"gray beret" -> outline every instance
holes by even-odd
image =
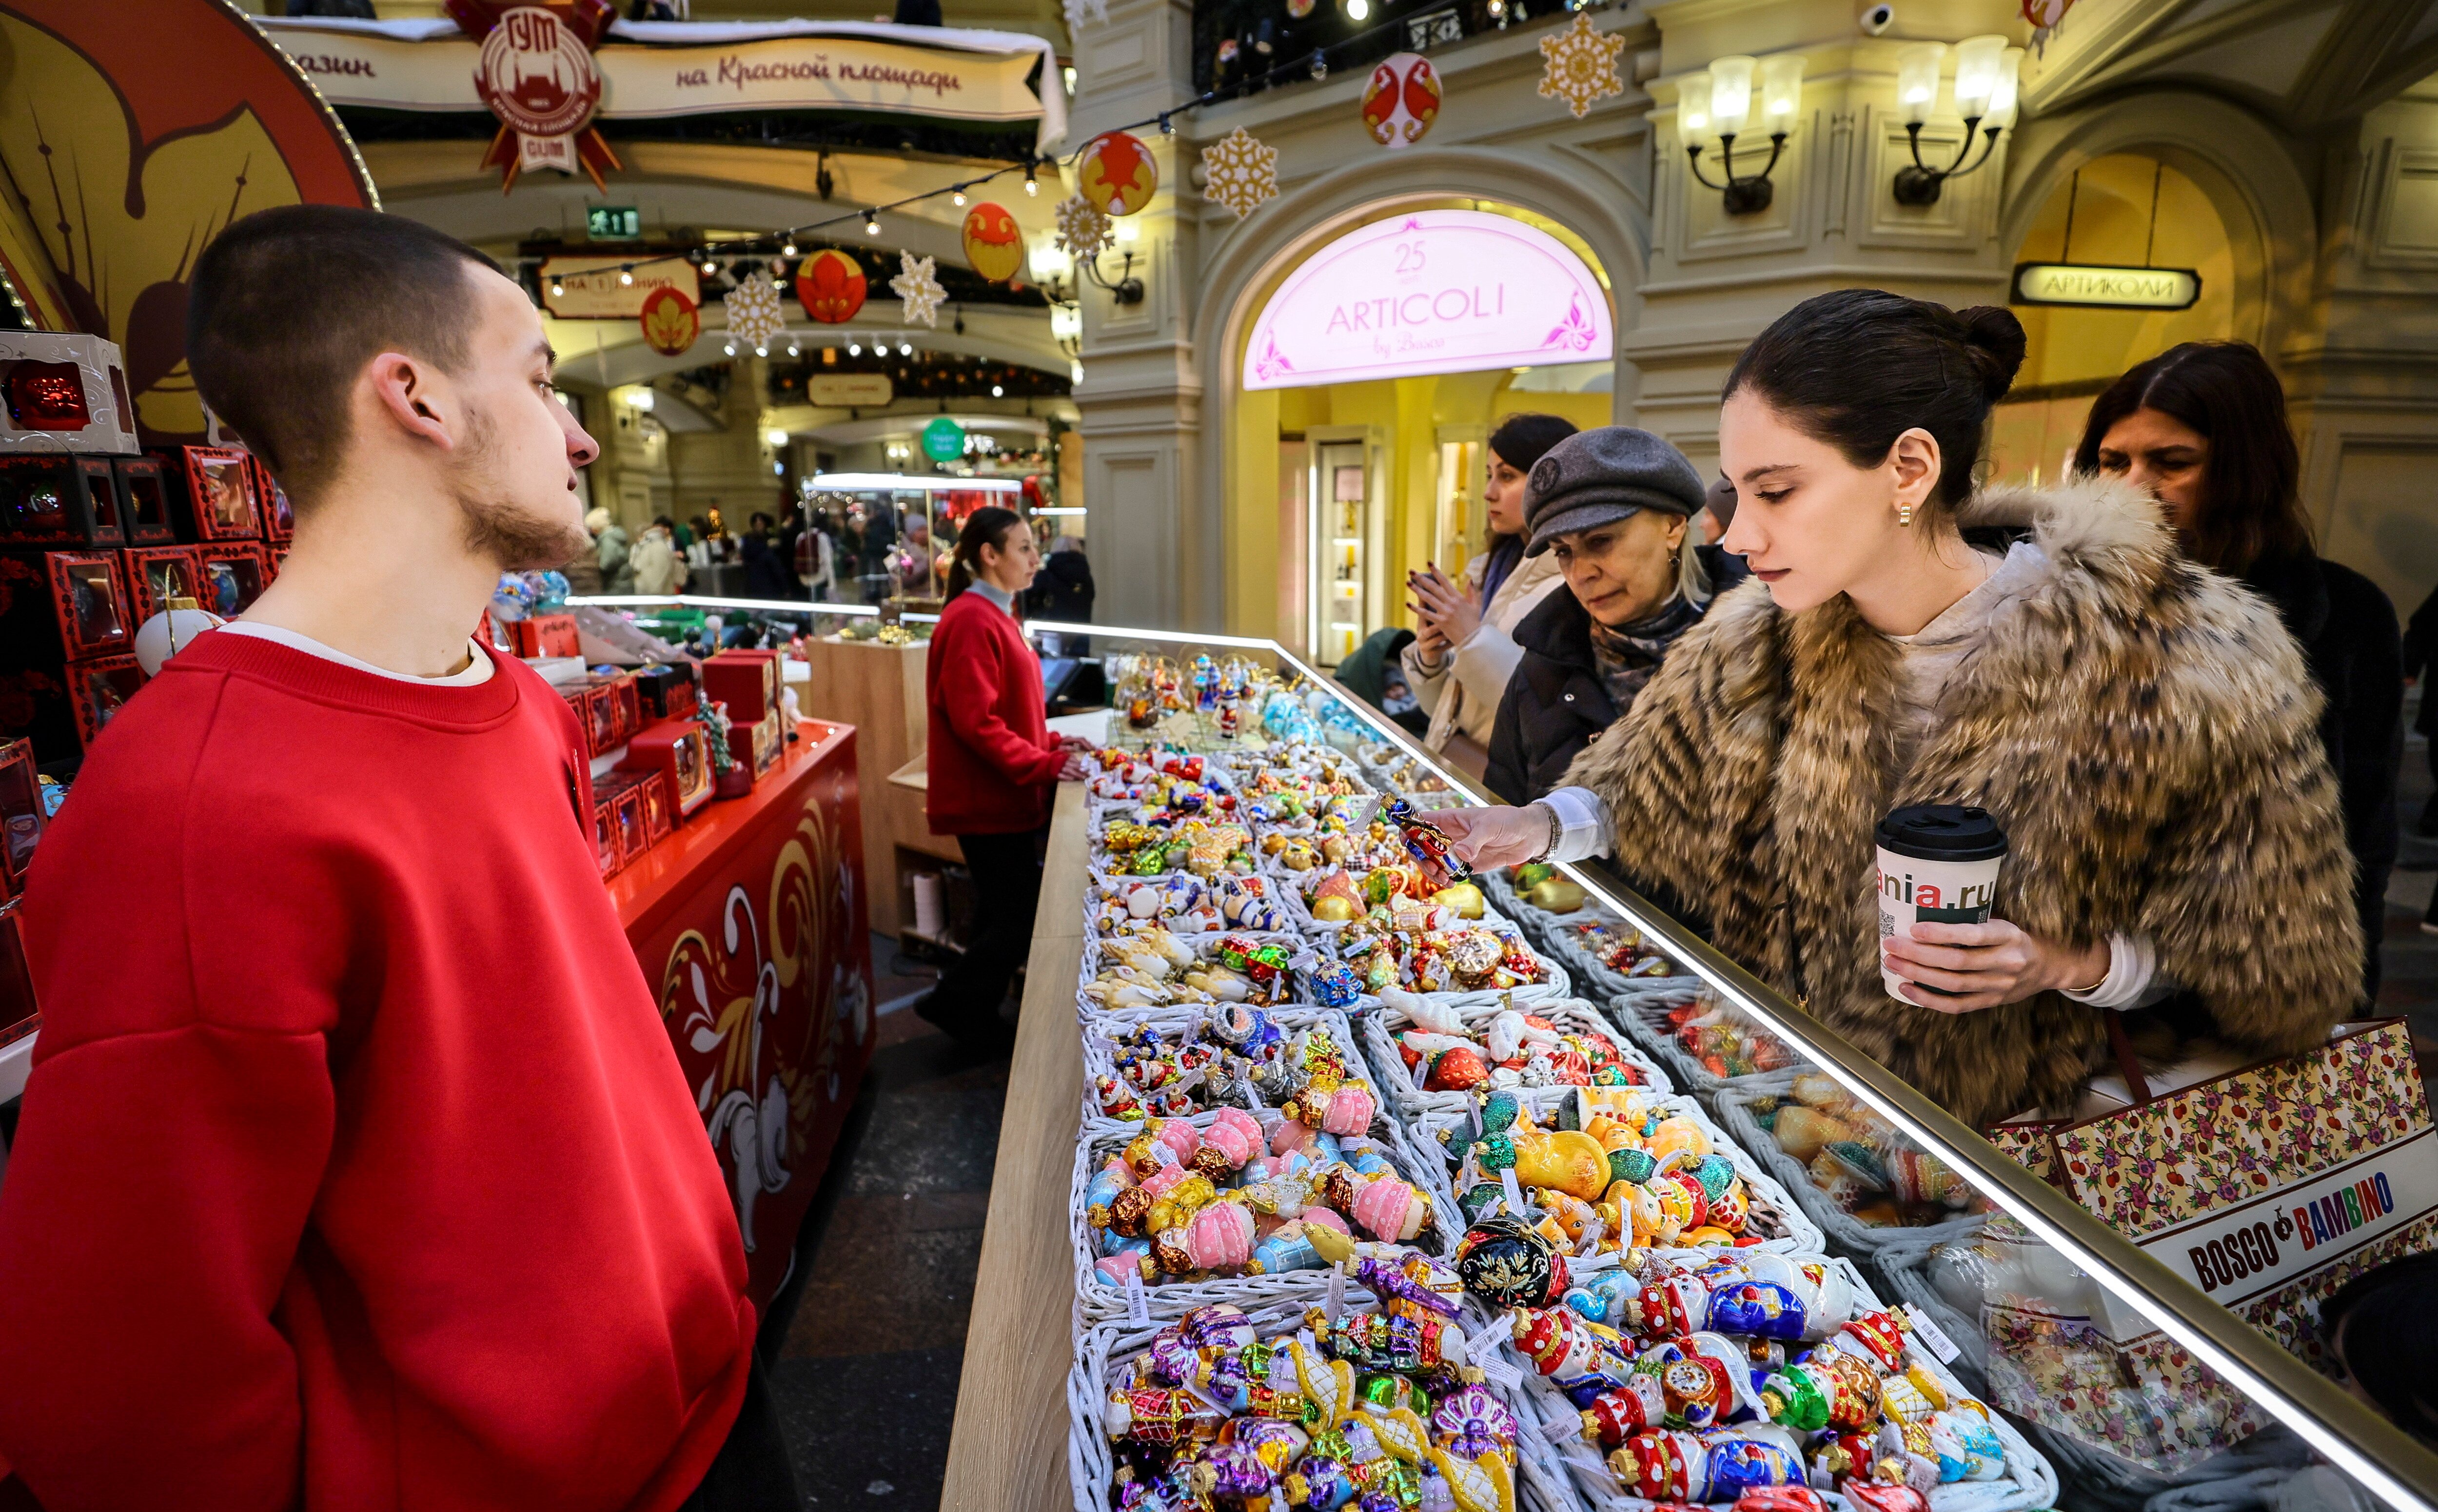
[[[1704,507],[1706,490],[1697,470],[1672,445],[1647,431],[1628,427],[1605,427],[1581,431],[1559,442],[1529,471],[1524,510],[1528,536],[1528,555],[1545,553],[1558,536],[1624,519],[1647,508],[1687,518]]]

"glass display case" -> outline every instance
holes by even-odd
[[[2300,1504],[2338,1504],[2355,1488],[2396,1508],[2438,1507],[2438,1456],[2339,1386],[2314,1332],[2311,1292],[2288,1288],[2283,1313],[2259,1305],[2272,1284],[2309,1271],[2341,1278],[2326,1262],[2374,1228],[2394,1247],[2427,1248],[2432,1159],[2426,1105],[2399,1116],[2418,1127],[2392,1146],[2394,1175],[2336,1158],[2323,1177],[2282,1184],[2277,1201],[2238,1210],[2149,1190],[2133,1199],[2073,1193],[2036,1169],[2067,1147],[2016,1128],[1987,1137],[1936,1106],[1599,866],[1569,865],[1479,876],[1486,914],[1519,928],[1633,1062],[1696,1103],[1754,1181],[1754,1206],[1792,1201],[1776,1246],[1817,1243],[1939,1362],[1929,1374],[1992,1408],[2005,1466],[1934,1489],[1931,1508],[2130,1507],[2175,1485],[2291,1469]],[[1465,778],[1306,660],[1271,642],[1034,623],[1033,633],[1089,632],[1112,677],[1111,743],[1219,752],[1269,741],[1253,710],[1221,720],[1194,690],[1196,657],[1264,671],[1292,690],[1329,746],[1352,761],[1371,787],[1424,810],[1490,801]],[[1519,1502],[1559,1508],[1647,1506],[1579,1432],[1578,1415],[1554,1394],[1519,1393],[1550,1445],[1547,1474],[1523,1467]],[[2410,1057],[2398,1024],[2350,1029],[2335,1043]],[[2230,1159],[2241,1129],[2195,1128],[2203,1160]],[[1166,711],[1123,690],[1158,682],[1156,667],[1186,690]],[[2294,1165],[2310,1166],[2301,1129],[2272,1137]]]

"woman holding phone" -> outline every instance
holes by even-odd
[[[1534,805],[1437,814],[1463,856],[1479,866],[1602,854],[1705,916],[1718,946],[1966,1121],[1984,1124],[2031,1107],[2066,1108],[2109,1057],[2104,1011],[2149,1007],[2134,1042],[2154,1056],[2199,1037],[2248,1058],[2290,1054],[2316,1043],[2360,997],[2360,941],[2335,782],[2320,745],[2307,668],[2271,608],[2184,557],[2148,500],[2110,481],[1974,493],[1971,475],[1989,413],[2023,360],[2023,332],[2007,310],[1949,308],[1876,290],[1840,290],[1803,302],[1751,343],[1723,386],[1720,451],[1740,501],[1722,547],[1744,557],[1758,581],[1727,593],[1674,648],[1626,716],[1574,761],[1564,787]],[[1875,828],[1894,807],[1938,803],[1984,807],[2008,839],[1988,923],[1921,923],[1883,941],[1877,926]]]
[[[956,835],[972,878],[978,916],[974,941],[914,1011],[969,1048],[1001,1054],[1013,1046],[1015,1029],[998,1009],[1029,951],[1042,875],[1042,859],[1056,782],[1083,780],[1089,743],[1049,735],[1041,666],[1015,616],[1015,604],[1037,574],[1041,559],[1030,526],[1014,511],[986,505],[967,517],[949,566],[945,607],[927,653],[928,729],[927,814],[932,834]]]
[[[1528,553],[1524,507],[1527,476],[1542,456],[1577,429],[1561,416],[1530,413],[1509,415],[1489,436],[1483,492],[1489,547],[1466,565],[1461,583],[1451,581],[1434,562],[1423,572],[1409,572],[1407,586],[1419,629],[1400,656],[1406,682],[1430,721],[1423,744],[1476,778],[1483,775],[1500,699],[1524,653],[1513,635],[1517,625],[1562,580],[1556,561]]]

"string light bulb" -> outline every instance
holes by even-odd
[[[554,277],[550,284],[550,293],[553,298],[563,297],[565,292],[563,285],[558,278]]]
[[[963,188],[959,187],[952,191],[952,202],[955,207],[963,208],[967,202],[967,198]]]
[[[793,257],[799,255],[797,244],[790,238],[784,245],[782,251],[783,255],[786,257]]]
[[[620,282],[622,286],[631,286],[634,280],[631,270],[622,268],[620,274]]]
[[[1038,187],[1034,164],[1028,160],[1025,169],[1024,188],[1028,197],[1037,197]]]
[[[880,224],[877,219],[876,210],[867,210],[865,221],[865,229],[868,236],[878,237],[880,230]]]
[[[716,262],[707,254],[701,258],[700,269],[702,274],[705,278],[716,276],[717,270]]]

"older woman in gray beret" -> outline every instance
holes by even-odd
[[[1702,477],[1672,445],[1645,431],[1613,426],[1580,432],[1552,447],[1528,474],[1525,509],[1528,555],[1553,554],[1570,592],[1549,594],[1511,632],[1523,655],[1509,681],[1494,719],[1485,782],[1509,803],[1523,804],[1546,796],[1579,752],[1629,708],[1676,640],[1702,619],[1715,592],[1744,577],[1742,562],[1690,535],[1691,521],[1707,501]]]

